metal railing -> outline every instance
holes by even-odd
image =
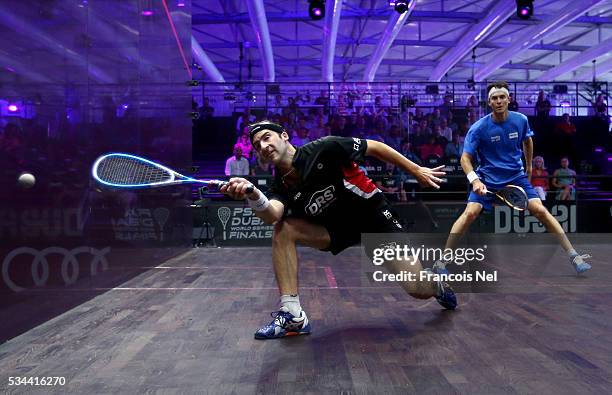
[[[435,83],[427,82],[410,82],[404,81],[375,83],[359,82],[294,82],[272,83],[254,82],[232,83],[213,83],[198,81],[197,86],[192,87],[194,100],[201,106],[204,97],[209,98],[209,104],[215,108],[215,115],[229,115],[247,108],[263,111],[267,114],[288,106],[292,100],[300,108],[323,108],[327,114],[339,114],[346,115],[381,107],[388,108],[394,113],[401,113],[410,108],[422,109],[426,112],[445,105],[452,109],[466,109],[477,108],[481,115],[488,111],[486,83],[456,82]],[[534,115],[539,92],[543,90],[551,105],[551,115],[561,115],[568,112],[571,116],[596,115],[594,104],[599,95],[603,95],[606,105],[604,113],[606,118],[610,116],[607,104],[609,88],[607,82],[586,82],[575,81],[571,82],[509,82],[510,91],[515,97],[520,111],[528,115]]]

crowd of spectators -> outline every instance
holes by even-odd
[[[418,108],[395,114],[390,106],[384,106],[381,97],[376,97],[373,106],[369,107],[360,106],[358,112],[343,115],[339,113],[331,116],[326,113],[327,98],[323,92],[315,101],[319,106],[308,108],[299,107],[296,100],[291,100],[281,106],[279,95],[265,116],[257,117],[248,108],[236,119],[236,129],[237,137],[234,148],[240,147],[242,154],[249,162],[252,169],[258,160],[249,140],[246,125],[257,120],[268,119],[273,122],[281,124],[289,131],[291,144],[298,147],[320,138],[331,135],[338,136],[363,138],[384,142],[416,162],[421,163],[432,158],[440,159],[451,156],[460,156],[463,148],[463,141],[469,127],[470,119],[475,120],[480,110],[475,98],[469,100],[467,110],[462,111],[462,115],[457,120],[451,108],[451,103],[446,101],[426,114],[423,108]],[[229,169],[226,165],[226,175],[232,175]],[[235,159],[235,155],[227,159],[229,163]]]
[[[234,155],[226,160],[226,175],[273,175],[273,167],[262,162],[251,145],[246,127],[248,123],[265,119],[283,125],[289,133],[291,143],[298,147],[328,135],[362,138],[384,142],[417,164],[448,163],[451,158],[459,158],[463,150],[464,140],[470,126],[484,114],[484,109],[475,96],[469,97],[463,106],[453,103],[451,96],[445,96],[443,102],[435,107],[409,107],[397,109],[385,104],[381,97],[376,97],[371,106],[365,106],[355,99],[351,104],[352,112],[338,111],[328,116],[329,101],[324,90],[314,101],[315,106],[300,106],[294,97],[284,102],[281,95],[276,96],[267,113],[257,117],[247,107],[236,121],[237,139],[234,148]],[[539,156],[534,159],[534,184],[544,201],[548,189],[557,189],[556,199],[566,200],[575,198],[575,172],[568,168],[569,158],[563,157],[561,168],[551,175],[546,172],[543,157]],[[371,161],[364,164],[364,168],[374,179],[379,179],[378,187],[385,192],[396,195],[399,200],[405,200],[403,184],[409,178],[398,169]],[[577,130],[567,112],[555,126],[555,131],[559,136],[558,144],[566,153],[570,152]],[[537,118],[547,117],[552,105],[542,90],[534,107]],[[511,110],[520,110],[517,101],[511,95],[510,100]],[[238,160],[242,165],[236,166]]]

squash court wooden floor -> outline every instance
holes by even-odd
[[[600,394],[612,392],[612,333],[609,247],[601,244],[590,246],[594,267],[587,277],[577,278],[561,251],[554,252],[558,265],[549,265],[534,279],[518,258],[498,269],[506,279],[503,291],[460,294],[460,309],[454,312],[442,311],[436,302],[411,299],[398,286],[370,287],[359,279],[358,249],[353,248],[336,257],[308,249],[300,249],[301,300],[313,325],[313,335],[270,341],[253,340],[253,331],[270,320],[269,313],[278,306],[268,248],[193,249],[168,261],[0,345],[0,389],[9,393],[158,394],[174,393],[247,394],[257,393],[326,394],[450,394],[459,393],[482,394]],[[65,376],[67,385],[61,387],[8,387],[8,376]],[[537,254],[537,247],[526,247],[533,254]]]

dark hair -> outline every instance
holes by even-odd
[[[249,139],[253,145],[253,139],[255,135],[259,132],[263,130],[270,130],[275,132],[279,134],[279,135],[286,131],[284,127],[280,124],[274,123],[268,120],[265,120],[248,125],[249,135]]]
[[[504,88],[509,90],[509,86],[507,82],[503,81],[497,81],[487,85],[487,96],[493,87],[498,88]]]

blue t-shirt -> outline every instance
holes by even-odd
[[[482,118],[471,126],[465,139],[463,151],[477,158],[480,163],[476,171],[486,184],[504,185],[524,174],[522,159],[522,142],[534,134],[529,126],[527,117],[521,113],[510,111],[506,121],[500,123],[494,122],[491,114]]]

